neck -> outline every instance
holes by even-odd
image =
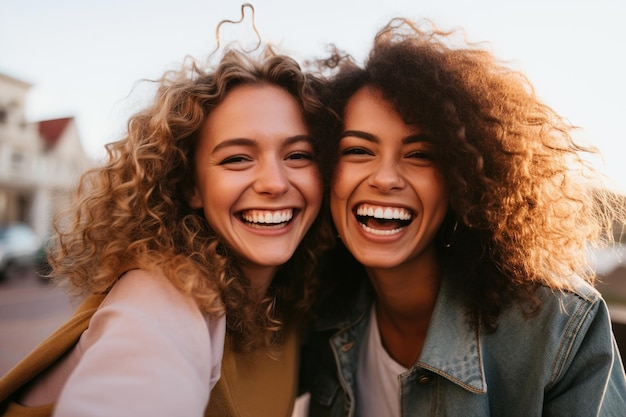
[[[399,319],[406,317],[412,320],[425,315],[430,316],[436,298],[441,272],[441,266],[433,248],[414,260],[392,268],[379,269],[373,268],[367,268],[368,275],[376,292],[377,300],[377,305],[389,311],[391,315]]]
[[[250,282],[255,295],[255,299],[260,302],[266,294],[269,287],[277,271],[277,267],[264,267],[258,266],[242,265],[241,269],[243,274]]]
[[[393,359],[408,368],[416,361],[423,346],[437,296],[441,268],[433,249],[427,253],[409,263],[390,269],[369,269],[368,274],[376,293],[376,310],[380,334],[383,345]]]

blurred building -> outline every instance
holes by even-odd
[[[28,123],[25,119],[25,101],[31,84],[0,73],[0,225],[17,222],[28,223],[42,239],[50,233],[53,216],[57,210],[67,203],[81,173],[93,165],[93,161],[87,156],[81,144],[74,117]]]

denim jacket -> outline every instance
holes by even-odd
[[[538,314],[527,317],[514,305],[503,311],[496,332],[486,333],[469,325],[463,306],[453,297],[444,276],[423,349],[415,365],[399,377],[400,385],[401,416],[443,416],[456,417],[485,416],[519,417],[540,416],[617,416],[626,417],[626,379],[605,303],[597,291],[581,279],[575,282],[573,291],[555,292],[543,286],[536,292],[542,304]],[[355,416],[356,374],[359,353],[369,318],[368,313],[372,300],[366,291],[362,291],[352,306],[352,313],[339,318],[318,320],[304,355],[303,367],[311,397],[309,416]]]

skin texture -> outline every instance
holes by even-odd
[[[313,149],[300,106],[294,98],[280,88],[270,85],[244,85],[233,89],[228,95],[210,114],[202,130],[196,157],[196,174],[197,184],[189,201],[192,208],[202,208],[209,224],[222,238],[239,259],[244,273],[258,290],[260,295],[264,293],[278,267],[289,260],[318,214],[322,199],[322,184],[317,166],[313,160]]]

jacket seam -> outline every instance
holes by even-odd
[[[586,298],[575,310],[572,318],[569,322],[556,354],[547,388],[553,387],[561,377],[566,364],[571,355],[573,348],[581,329],[594,306],[596,300],[592,301]]]

